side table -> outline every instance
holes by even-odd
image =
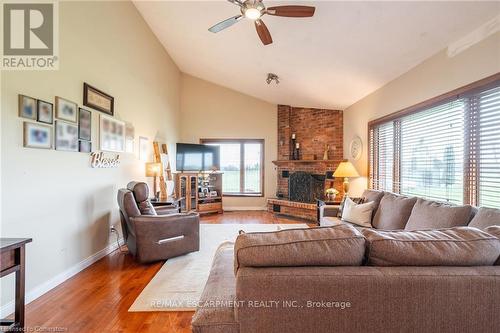
[[[0,327],[6,327],[6,332],[14,332],[25,331],[25,245],[33,240],[30,238],[0,238],[0,278],[15,272],[15,309],[14,320],[0,319]]]

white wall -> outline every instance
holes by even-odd
[[[194,77],[186,74],[182,74],[181,97],[181,138],[183,142],[192,143],[198,143],[200,138],[248,138],[265,140],[265,197],[254,198],[250,197],[224,197],[224,209],[264,209],[266,205],[266,197],[275,196],[277,182],[275,166],[271,162],[277,158],[277,106],[235,91]]]
[[[367,144],[367,126],[369,121],[397,111],[468,84],[494,74],[500,71],[500,33],[495,34],[453,57],[449,58],[444,50],[435,55],[386,85],[347,108],[344,113],[344,156],[349,156],[349,144],[354,137],[358,136],[362,139],[364,151],[360,160],[353,162],[358,171],[363,177],[351,181],[351,195],[359,195],[367,185],[367,169],[368,165]]]
[[[28,295],[34,295],[73,271],[81,262],[115,242],[109,235],[109,225],[120,223],[116,199],[117,189],[134,179],[144,179],[144,164],[131,154],[121,154],[122,165],[115,169],[93,169],[89,167],[89,154],[36,149],[23,148],[23,120],[18,118],[17,94],[23,94],[52,102],[57,95],[82,104],[83,81],[88,82],[115,97],[115,117],[135,124],[136,150],[139,135],[168,142],[172,150],[179,137],[179,110],[180,72],[134,7],[131,2],[61,2],[59,6],[60,28],[60,69],[56,71],[17,71],[3,72],[1,80],[1,168],[2,184],[1,237],[33,237],[33,243],[27,245],[27,265],[26,278]],[[2,307],[13,299],[13,277],[2,279],[1,292]],[[93,111],[92,127],[94,148],[98,145],[98,111]]]

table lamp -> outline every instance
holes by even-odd
[[[335,171],[333,175],[336,178],[340,177],[344,178],[343,187],[344,195],[344,199],[347,194],[349,190],[349,177],[359,177],[359,175],[352,163],[347,160],[343,160],[339,165]]]
[[[161,173],[162,163],[149,162],[145,164],[145,173],[146,177],[152,177],[154,178],[153,183],[154,181],[153,188],[155,199],[157,196],[157,183],[156,179]]]

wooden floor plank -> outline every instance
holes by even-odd
[[[57,327],[65,329],[69,332],[165,332],[186,333],[191,332],[191,319],[194,312],[128,312],[129,308],[141,292],[162,266],[163,262],[144,265],[136,263],[130,255],[122,253],[118,249],[39,298],[27,305],[26,313],[27,327]],[[304,223],[304,221],[277,216],[267,212],[259,211],[240,211],[203,216],[200,222],[212,224],[266,224],[289,223]]]

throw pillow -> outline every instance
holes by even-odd
[[[415,197],[408,197],[397,195],[390,193],[386,193],[382,199],[376,212],[372,223],[374,228],[385,230],[400,230],[404,229],[414,206],[417,200]]]
[[[362,197],[364,203],[369,202],[374,202],[375,204],[374,203],[373,216],[375,213],[378,209],[380,202],[382,199],[385,193],[384,191],[369,189],[368,189],[363,192]]]
[[[454,206],[449,204],[426,200],[419,198],[413,208],[407,224],[404,230],[410,231],[417,230],[434,229],[449,228],[459,226],[465,226],[469,223],[472,212],[472,207],[468,205],[462,206]]]
[[[349,197],[351,200],[357,204],[360,204],[364,202],[364,199],[361,197]],[[338,212],[337,217],[341,218],[342,216],[342,214],[346,199],[341,202],[340,208]]]
[[[371,219],[375,204],[374,202],[370,202],[361,204],[357,204],[348,197],[345,201],[343,210],[342,215],[342,219],[343,221],[351,223],[365,227],[371,227]]]

